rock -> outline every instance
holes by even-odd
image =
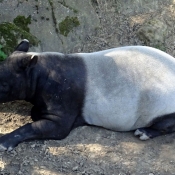
[[[100,24],[100,20],[99,20],[93,7],[91,1],[87,1],[75,0],[74,1],[70,0],[59,1],[55,0],[44,0],[39,3],[39,2],[35,0],[27,1],[22,1],[14,0],[12,4],[5,1],[0,2],[1,6],[0,9],[6,9],[1,11],[0,18],[0,24],[6,22],[14,28],[15,26],[15,31],[17,34],[17,39],[11,43],[14,48],[16,44],[22,37],[28,38],[30,41],[33,38],[37,39],[41,41],[41,45],[33,44],[32,42],[33,47],[32,50],[41,51],[49,51],[70,52],[74,50],[74,48],[81,48],[83,43],[85,39],[89,33],[94,33],[96,29]],[[2,45],[6,48],[3,43],[5,39],[5,44],[8,40],[4,37],[7,37],[1,31],[0,45]],[[3,50],[4,54],[9,54],[9,50],[5,49],[7,50]],[[9,33],[8,39],[12,40],[12,35],[11,37]],[[16,37],[14,35],[13,39]],[[18,32],[16,32],[16,28]]]
[[[158,17],[153,17],[153,18],[144,23],[138,31],[138,37],[143,41],[145,45],[151,46],[159,49],[165,51],[165,39],[167,36],[167,29],[168,27],[163,19],[159,19]]]
[[[40,166],[40,169],[47,169],[47,167],[45,166]]]
[[[33,144],[32,143],[31,148],[35,148],[36,144]]]
[[[76,167],[72,167],[74,168],[71,170],[76,171],[78,170],[78,166],[74,166]]]
[[[20,170],[18,173],[18,175],[22,175],[23,174]]]

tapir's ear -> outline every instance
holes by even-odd
[[[29,41],[26,39],[25,39],[19,44],[18,45],[15,49],[15,51],[20,51],[27,52],[29,49]]]
[[[28,56],[23,58],[20,60],[19,61],[18,65],[20,69],[24,69],[23,70],[27,68],[27,67],[31,67],[35,65],[37,63],[38,57],[37,55],[28,55]]]

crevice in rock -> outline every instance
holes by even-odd
[[[54,8],[53,1],[52,0],[48,0],[49,3],[51,8],[52,16],[54,26],[55,30],[55,31],[57,35],[61,41],[61,42],[63,46],[63,42],[59,35],[59,30],[57,26],[57,22],[56,17],[54,12]]]
[[[49,3],[51,7],[52,17],[54,25],[54,26],[56,33],[59,33],[59,31],[57,27],[57,23],[54,11],[53,3],[52,0],[48,0]]]

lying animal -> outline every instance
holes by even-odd
[[[1,137],[0,140],[0,150],[11,150],[21,142],[31,139],[62,139],[66,137],[72,129],[86,124],[95,125],[116,131],[127,131],[136,130],[135,135],[144,140],[164,134],[175,132],[175,59],[171,56],[159,50],[153,48],[142,46],[130,46],[111,49],[98,52],[88,53],[63,54],[55,52],[50,52],[36,53],[28,52],[29,44],[28,40],[23,40],[16,48],[14,52],[4,61],[0,63],[0,102],[6,102],[14,100],[25,100],[30,102],[34,105],[31,111],[31,117],[34,122],[27,124],[12,132]]]

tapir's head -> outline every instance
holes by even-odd
[[[27,86],[28,82],[28,78],[27,78],[31,68],[35,65],[37,61],[37,57],[27,54],[27,52],[29,48],[29,44],[28,40],[23,40],[15,49],[15,50],[5,61],[1,62],[0,63],[0,102],[6,102],[16,100],[25,99],[26,97]]]

